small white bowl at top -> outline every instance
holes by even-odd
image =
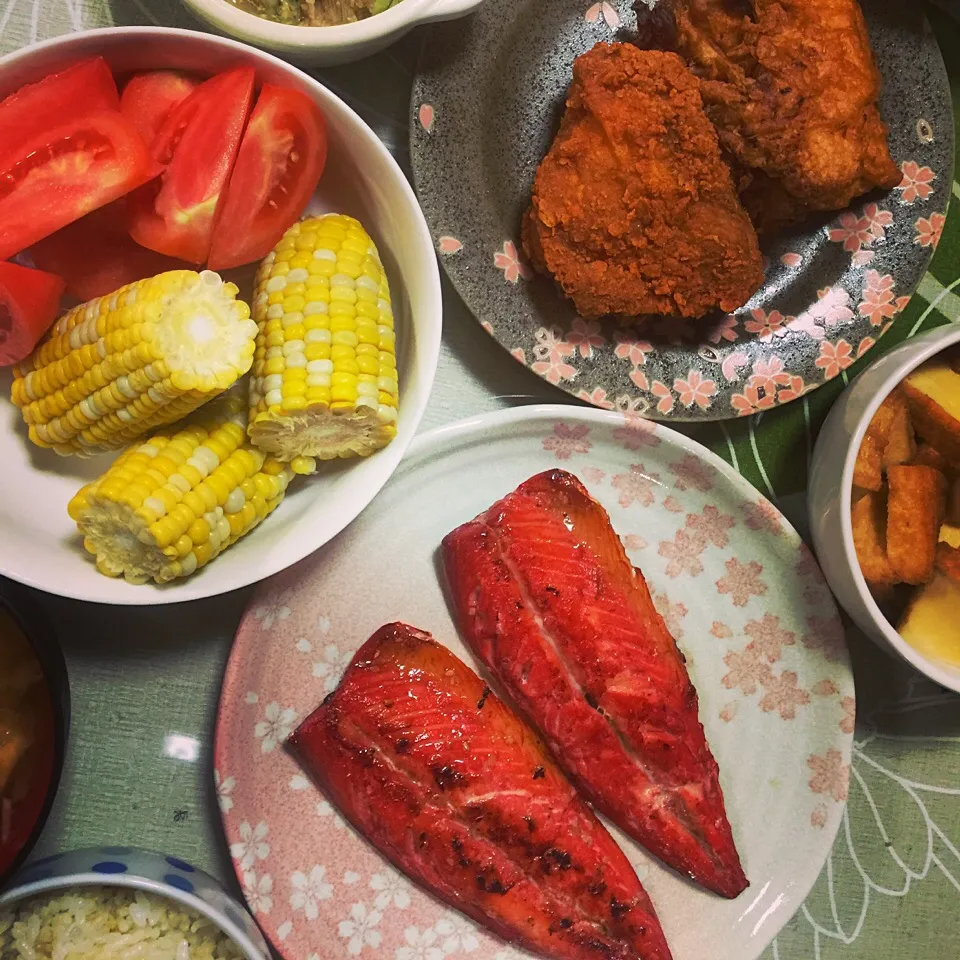
[[[303,63],[315,66],[329,66],[355,61],[378,52],[398,40],[416,26],[463,17],[479,6],[482,0],[403,0],[384,12],[353,23],[334,26],[305,26],[277,23],[240,9],[227,0],[183,0],[184,6],[199,18],[222,32],[241,40]]]
[[[884,356],[858,376],[837,401],[826,420],[815,446],[808,495],[809,520],[817,558],[834,595],[860,629],[882,648],[901,657],[922,673],[947,688],[960,693],[960,667],[925,657],[900,637],[894,626],[887,620],[869,591],[857,559],[853,541],[851,516],[853,471],[857,454],[869,423],[884,399],[913,370],[949,346],[960,342],[960,324],[949,324],[907,341]]]
[[[194,600],[241,588],[282,570],[316,550],[347,526],[377,494],[399,463],[422,418],[433,383],[440,346],[442,308],[439,272],[431,237],[412,188],[384,145],[358,115],[325,87],[280,59],[234,41],[191,30],[122,27],[84,32],[51,40],[0,59],[0,97],[80,59],[102,54],[117,73],[165,68],[210,74],[239,65],[254,65],[258,80],[299,89],[315,101],[326,118],[329,146],[327,164],[310,212],[327,210],[351,214],[362,222],[378,246],[390,284],[396,321],[400,399],[397,436],[387,447],[370,456],[325,465],[317,476],[293,483],[283,503],[265,522],[192,577],[160,587],[152,584],[137,586],[98,574],[66,512],[68,502],[81,486],[103,473],[112,461],[111,455],[90,458],[62,457],[29,443],[21,414],[10,400],[10,368],[0,371],[0,574],[47,592],[83,600],[116,604],[156,604]]]

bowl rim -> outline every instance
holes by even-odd
[[[269,960],[268,956],[257,947],[240,927],[197,895],[146,877],[128,874],[116,874],[108,875],[90,872],[58,875],[8,888],[0,892],[0,906],[10,906],[35,895],[78,887],[119,887],[142,890],[179,903],[202,915],[212,922],[240,948],[249,960]],[[235,898],[225,893],[235,903]]]
[[[850,438],[841,475],[840,508],[840,521],[845,561],[851,571],[861,604],[892,649],[921,673],[950,690],[960,693],[960,675],[949,673],[935,661],[926,657],[905,641],[884,615],[868,588],[856,555],[852,529],[852,515],[853,472],[857,455],[870,422],[882,403],[907,375],[928,360],[943,352],[947,348],[960,342],[960,323],[948,326],[940,326],[917,337],[908,339],[886,356],[888,360],[899,359],[865,408]]]
[[[113,26],[58,36],[0,56],[0,76],[13,65],[21,66],[51,50],[61,50],[64,57],[94,55],[100,41],[169,40],[219,48],[242,59],[296,75],[322,101],[331,101],[349,122],[350,132],[393,177],[379,182],[378,190],[395,189],[411,215],[412,228],[404,237],[404,248],[417,252],[417,271],[396,277],[402,285],[413,274],[422,279],[424,303],[409,313],[410,356],[417,360],[418,377],[401,382],[401,419],[410,424],[406,436],[399,435],[374,456],[393,462],[391,466],[369,480],[369,495],[353,499],[337,514],[329,535],[319,542],[309,537],[292,537],[247,573],[209,577],[190,588],[190,578],[178,584],[155,585],[151,583],[94,595],[66,579],[53,583],[32,573],[24,573],[0,556],[0,575],[48,594],[84,601],[123,606],[167,605],[205,599],[249,587],[294,565],[340,534],[373,500],[394,473],[418,431],[431,398],[439,360],[443,322],[443,301],[439,267],[432,237],[415,192],[398,162],[366,121],[330,87],[293,64],[269,52],[236,39],[193,29],[157,26]]]
[[[0,616],[7,615],[23,634],[41,668],[47,690],[53,716],[53,734],[54,744],[53,761],[45,796],[28,838],[5,871],[0,872],[0,891],[13,878],[29,857],[45,827],[59,791],[65,765],[70,734],[71,706],[69,675],[63,653],[51,623],[39,604],[17,582],[0,578]]]

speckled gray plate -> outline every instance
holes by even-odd
[[[582,321],[548,278],[534,275],[521,256],[518,231],[537,165],[552,141],[576,55],[636,24],[629,0],[487,0],[472,18],[430,28],[413,91],[411,153],[417,189],[441,260],[456,289],[486,330],[519,361],[553,384],[600,407],[632,410],[663,420],[716,420],[754,413],[794,399],[828,381],[864,354],[887,329],[923,276],[942,229],[953,177],[953,118],[949,88],[940,52],[917,5],[897,0],[861,0],[884,83],[880,110],[891,128],[890,149],[905,175],[900,188],[868,198],[829,221],[815,221],[766,243],[763,251],[769,262],[764,287],[736,314],[698,321],[664,318],[647,320],[630,330],[611,322]]]

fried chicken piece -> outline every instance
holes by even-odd
[[[566,110],[558,134],[536,173],[531,204],[523,223],[523,245],[536,267],[553,276],[582,316],[668,314],[698,317],[718,307],[728,312],[742,305],[762,283],[763,271],[756,233],[738,200],[728,168],[722,163],[716,134],[703,111],[696,80],[675,54],[639,50],[631,44],[599,44],[575,61]]]
[[[660,0],[654,13],[640,0],[636,6],[641,42],[674,50],[686,59],[703,82],[701,89],[708,116],[717,128],[722,146],[734,159],[746,207],[762,232],[805,218],[811,212],[843,209],[854,199],[875,188],[893,189],[903,177],[890,155],[887,143],[888,128],[880,118],[877,103],[881,79],[873,57],[864,19],[857,0]]]

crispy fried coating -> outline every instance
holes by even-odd
[[[762,262],[755,231],[737,198],[730,173],[721,160],[717,136],[704,113],[696,80],[675,54],[641,50],[630,44],[599,44],[575,61],[566,112],[555,140],[538,170],[522,233],[526,253],[540,270],[552,275],[583,316],[665,314],[699,317],[714,309],[732,310],[743,304],[763,282]]]
[[[762,233],[801,220],[812,211],[840,210],[873,188],[892,189],[903,177],[889,154],[886,128],[876,107],[881,83],[858,0],[660,0],[654,17],[643,2],[636,3],[642,41],[678,51],[701,79],[705,107],[736,167],[744,203]]]

